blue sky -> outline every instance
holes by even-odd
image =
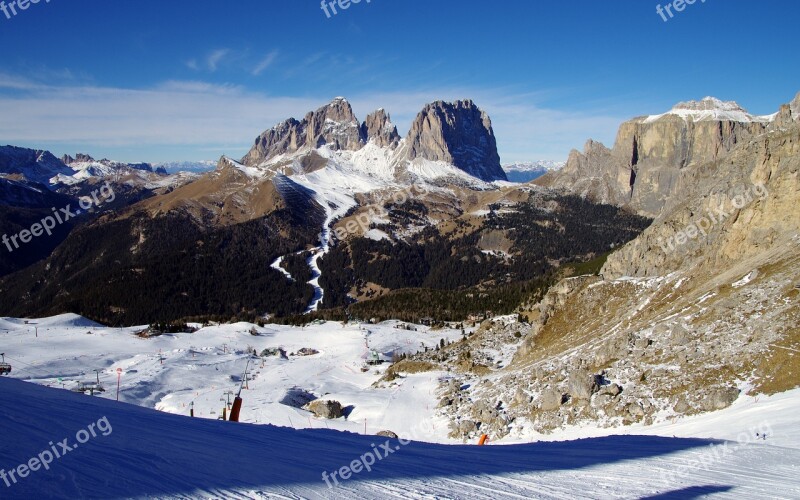
[[[496,1],[412,0],[364,0],[328,18],[317,0],[160,1],[43,0],[7,17],[0,10],[0,142],[47,149],[56,154],[82,152],[128,161],[200,160],[242,156],[259,133],[289,116],[299,117],[341,95],[349,99],[360,119],[377,107],[387,108],[404,136],[415,114],[430,100],[472,98],[492,116],[503,162],[564,158],[591,137],[611,145],[620,122],[636,115],[662,113],[678,102],[710,95],[738,102],[754,114],[770,114],[800,91],[800,38],[797,33],[800,2],[778,0],[698,0],[666,22],[656,12],[657,0]]]

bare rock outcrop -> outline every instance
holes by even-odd
[[[427,105],[417,116],[413,123],[407,139],[408,159],[424,158],[428,160],[446,162],[484,181],[507,180],[506,174],[501,167],[496,141],[489,116],[470,100],[462,100],[452,103],[437,101]]]
[[[256,166],[278,155],[295,152],[306,146],[312,149],[327,145],[336,150],[359,150],[365,142],[361,134],[361,128],[349,102],[345,99],[340,97],[335,99],[329,104],[307,114],[301,121],[291,118],[264,132],[256,140],[250,151],[240,162],[246,165]]]
[[[675,195],[687,187],[684,170],[706,163],[720,161],[741,144],[749,142],[773,127],[776,122],[787,123],[796,120],[800,109],[800,97],[775,116],[753,116],[734,102],[725,102],[708,97],[701,100],[680,103],[664,114],[638,117],[622,124],[618,131],[614,147],[610,150],[592,141],[588,142],[583,153],[573,151],[566,168],[540,179],[537,184],[562,189],[598,202],[626,206],[642,215],[654,217],[662,213]]]
[[[367,142],[372,142],[381,147],[395,148],[401,139],[396,127],[391,121],[389,114],[385,110],[381,108],[367,116],[361,127],[362,138]]]
[[[304,408],[305,409],[313,413],[319,418],[332,419],[337,419],[343,417],[343,407],[338,401],[324,400],[318,399],[320,400],[315,400],[307,404]]]

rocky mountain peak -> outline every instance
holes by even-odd
[[[345,98],[337,97],[328,104],[308,113],[299,121],[293,118],[284,121],[260,135],[248,154],[241,160],[244,165],[255,166],[281,154],[293,153],[305,147],[316,148],[327,145],[333,149],[358,150],[364,145],[360,125],[349,102]]]
[[[721,111],[738,111],[745,112],[747,111],[734,101],[723,101],[714,97],[708,96],[698,101],[694,100],[679,103],[673,107],[673,110],[683,110],[706,111],[718,110]]]
[[[427,105],[417,116],[413,123],[407,139],[409,159],[422,158],[429,160],[447,162],[468,173],[485,181],[508,180],[501,166],[496,141],[489,116],[474,104],[470,99],[452,102],[437,101]]]
[[[62,156],[61,161],[65,164],[69,166],[73,163],[81,163],[94,162],[95,160],[93,157],[87,154],[77,153],[74,159],[71,155],[66,154]]]
[[[20,176],[30,181],[36,182],[47,185],[51,177],[61,174],[70,175],[73,171],[48,151],[31,149],[12,146],[0,147],[0,173],[9,176]]]
[[[372,142],[381,147],[396,147],[400,140],[400,136],[395,125],[391,121],[389,114],[382,108],[381,108],[368,115],[361,127],[362,138],[367,142]]]
[[[336,150],[357,150],[365,144],[361,136],[359,121],[355,115],[349,102],[345,98],[337,97],[329,104],[307,114],[304,121],[307,125],[305,145],[315,148],[327,145]]]

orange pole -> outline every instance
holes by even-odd
[[[488,440],[488,435],[484,434],[483,434],[480,439],[478,445],[481,446],[485,445],[485,444]]]
[[[237,396],[234,400],[233,406],[231,410],[229,421],[238,422],[240,414],[242,403],[242,399]]]

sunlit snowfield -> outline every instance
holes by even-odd
[[[372,387],[388,364],[360,371],[375,350],[383,358],[396,351],[409,352],[462,336],[460,330],[398,329],[399,321],[374,325],[327,323],[302,328],[267,325],[252,336],[250,324],[213,326],[195,332],[144,339],[133,335],[142,328],[110,329],[71,314],[42,320],[0,319],[0,338],[14,377],[40,385],[24,384],[3,377],[0,387],[8,404],[2,407],[0,466],[8,471],[48,448],[48,443],[68,437],[105,415],[114,429],[110,436],[98,437],[53,463],[49,471],[39,470],[8,488],[0,482],[3,498],[155,496],[159,497],[416,498],[528,498],[532,497],[633,498],[672,493],[681,497],[712,493],[722,497],[798,498],[800,491],[797,475],[800,464],[800,390],[768,398],[743,397],[728,410],[650,427],[637,426],[620,429],[575,428],[544,437],[531,432],[531,444],[496,443],[481,447],[449,440],[447,422],[435,416],[437,383],[447,372],[408,375],[383,388]],[[337,471],[386,441],[374,435],[384,429],[415,440],[406,446],[392,440],[394,452],[347,480],[323,482],[322,473]],[[301,389],[348,406],[348,419],[322,420],[304,410],[281,403],[291,389]],[[237,392],[249,359],[251,380],[245,382],[242,424],[219,421],[227,391]],[[93,398],[66,390],[97,380],[96,369],[105,392]],[[253,360],[251,352],[277,347],[287,350],[288,360],[277,356]],[[122,369],[119,400],[146,408],[115,403],[118,368]],[[312,356],[292,356],[303,347],[320,351]],[[754,437],[768,428],[766,440]],[[192,402],[196,418],[188,418]]]

